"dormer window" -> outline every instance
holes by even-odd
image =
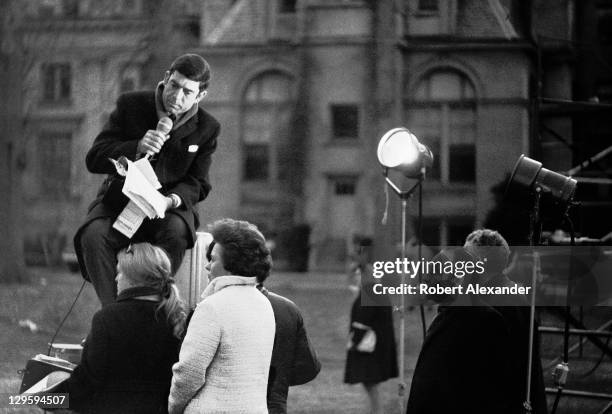
[[[296,8],[297,0],[279,0],[278,3],[278,9],[279,13],[285,14],[289,14],[296,13]]]
[[[418,11],[420,12],[429,13],[433,13],[438,11],[439,9],[438,0],[418,0]]]

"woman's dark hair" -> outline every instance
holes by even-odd
[[[258,282],[261,283],[268,277],[272,266],[272,261],[270,249],[266,245],[265,238],[255,225],[248,222],[226,218],[213,223],[210,229],[214,242],[222,247],[222,259],[224,267],[230,274],[251,277],[256,277]]]
[[[210,67],[206,60],[197,54],[185,54],[175,59],[168,72],[171,74],[175,71],[179,72],[186,77],[191,80],[199,82],[199,90],[202,91],[208,88],[211,76],[211,72]]]

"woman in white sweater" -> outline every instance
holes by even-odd
[[[206,268],[209,272],[209,283],[202,295],[203,300],[199,303],[190,322],[180,351],[179,360],[173,367],[173,376],[168,405],[169,413],[267,413],[266,392],[275,331],[275,320],[270,302],[256,288],[257,278],[267,277],[271,267],[271,257],[263,236],[256,227],[248,222],[225,219],[212,223],[213,244],[210,261]]]

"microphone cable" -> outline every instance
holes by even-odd
[[[56,338],[68,317],[74,308],[74,307],[84,288],[87,281],[84,278],[81,286],[75,297],[75,298],[66,314],[60,323],[53,336],[49,343],[47,352],[47,356],[50,356],[51,349],[54,342]],[[47,409],[43,409],[44,414],[49,411]]]
[[[56,338],[68,317],[72,311],[84,288],[87,281],[84,278],[79,290],[75,297],[75,298],[67,312],[57,328],[49,344],[47,352],[47,356],[50,356],[51,349],[54,342]]]

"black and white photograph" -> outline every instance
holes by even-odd
[[[0,0],[0,308],[0,413],[208,414],[612,414],[612,0]]]

